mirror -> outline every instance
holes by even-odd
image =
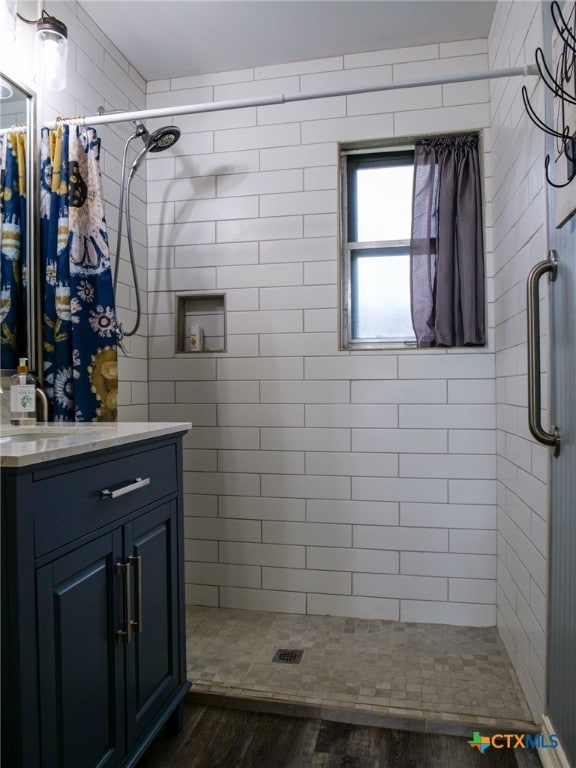
[[[0,369],[15,369],[18,357],[28,357],[30,369],[39,375],[39,336],[37,327],[38,285],[36,277],[35,245],[37,228],[35,219],[37,187],[35,153],[35,95],[26,88],[0,73],[0,275]]]

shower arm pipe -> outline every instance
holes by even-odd
[[[271,105],[366,93],[397,90],[420,87],[521,76],[538,76],[539,72],[535,63],[518,67],[448,76],[409,81],[391,82],[357,88],[328,90],[323,91],[260,97],[159,108],[112,113],[90,116],[70,118],[60,118],[46,123],[46,127],[51,129],[62,123],[94,126],[121,122],[209,112]]]

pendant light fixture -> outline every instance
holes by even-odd
[[[59,91],[64,89],[66,85],[66,67],[68,46],[67,33],[67,27],[62,22],[43,11],[42,16],[38,21],[35,36],[35,67],[34,80],[41,88],[52,91]]]
[[[14,40],[16,36],[16,15],[23,23],[36,25],[34,60],[34,81],[43,89],[54,91],[59,91],[64,89],[66,85],[66,67],[68,47],[68,39],[67,28],[65,24],[43,9],[40,19],[31,20],[27,19],[17,12],[17,0],[0,0],[0,41],[8,43]]]

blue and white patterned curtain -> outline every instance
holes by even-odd
[[[104,215],[99,157],[100,141],[94,129],[75,126],[59,126],[54,130],[43,129],[41,145],[41,245],[44,287],[43,325],[44,371],[45,388],[52,406],[54,421],[115,421],[117,414],[117,326],[108,240]]]
[[[18,358],[26,356],[26,303],[27,281],[26,246],[26,133],[10,131],[0,135],[0,350],[1,354],[0,369],[15,369],[18,363]]]

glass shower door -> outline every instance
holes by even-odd
[[[553,419],[561,428],[561,449],[559,457],[552,460],[551,472],[552,476],[549,554],[548,658],[547,669],[547,714],[571,765],[576,765],[576,718],[574,714],[576,682],[576,425],[576,217],[572,217],[561,229],[550,231],[550,245],[558,254],[558,268],[557,277],[551,289],[552,319],[552,378],[554,410]]]

